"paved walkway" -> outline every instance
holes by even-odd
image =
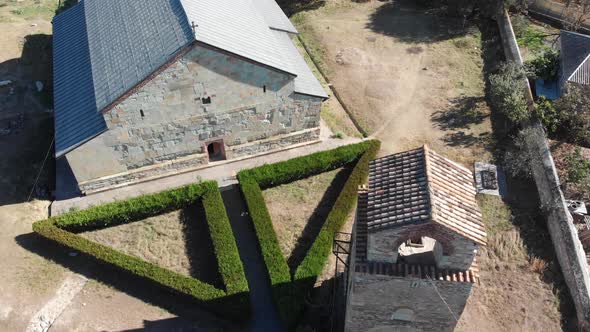
[[[222,196],[236,240],[241,259],[243,263],[250,290],[250,299],[252,310],[252,317],[249,328],[252,331],[268,331],[279,332],[285,330],[279,317],[278,312],[272,297],[272,291],[270,287],[270,283],[263,258],[258,246],[258,242],[252,222],[247,212],[247,208],[237,184],[222,188]]]
[[[51,209],[51,215],[58,215],[69,211],[72,209],[84,209],[94,205],[98,205],[151,193],[155,193],[164,190],[179,187],[196,182],[200,179],[205,180],[216,180],[221,187],[236,183],[236,175],[238,171],[262,165],[266,163],[273,163],[316,152],[335,148],[340,146],[358,142],[361,140],[355,138],[335,139],[325,138],[318,143],[303,146],[256,157],[230,162],[220,162],[217,166],[213,165],[210,167],[191,172],[176,175],[115,189],[86,196],[57,201],[53,202]]]

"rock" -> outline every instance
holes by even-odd
[[[68,255],[71,257],[75,257],[79,254],[76,252],[70,252]]]
[[[427,71],[428,69],[428,67],[424,67],[423,69],[422,67],[422,70]]]
[[[36,81],[35,84],[38,92],[41,92],[43,90],[44,86],[42,82],[40,81]]]
[[[10,80],[3,80],[1,81],[0,82],[0,87],[5,86],[11,85],[13,82]]]
[[[36,23],[33,23],[29,26],[34,27],[38,26],[37,25]]]

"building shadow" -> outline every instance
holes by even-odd
[[[308,220],[287,262],[293,275],[296,269],[302,262],[321,230],[329,214],[352,171],[352,166],[346,166],[338,172],[323,195],[310,218]]]
[[[3,189],[0,193],[0,205],[21,203],[27,200],[32,193],[32,198],[48,199],[54,188],[55,166],[51,144],[53,136],[53,116],[47,110],[52,108],[51,67],[51,36],[43,34],[27,35],[23,42],[21,57],[0,63],[0,78],[12,81],[6,86],[0,87],[0,149],[2,156],[0,163],[0,185]],[[37,82],[41,83],[42,89],[38,91]],[[44,169],[39,175],[42,164]],[[43,165],[46,155],[48,160]]]
[[[446,9],[441,7],[431,7],[421,6],[417,1],[409,0],[393,0],[379,7],[370,17],[366,27],[372,31],[378,33],[396,38],[403,42],[414,43],[432,43],[452,39],[466,35],[473,26],[471,22],[461,18],[449,17],[446,13]]]

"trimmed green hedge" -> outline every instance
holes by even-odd
[[[367,179],[369,161],[374,159],[380,147],[380,141],[372,140],[285,161],[239,172],[238,179],[251,216],[270,278],[275,300],[282,318],[292,328],[302,312],[304,297],[322,272],[331,251],[334,234],[342,228],[357,199],[357,188]],[[356,162],[356,163],[317,237],[300,265],[296,269],[293,277],[286,259],[283,255],[269,213],[262,195],[262,188],[280,185],[335,169]]]
[[[240,319],[248,319],[250,311],[248,297],[249,290],[243,267],[233,233],[216,182],[206,182],[199,184],[193,184],[180,188],[90,208],[86,210],[73,212],[34,223],[33,230],[42,236],[91,256],[101,261],[126,271],[138,277],[150,280],[182,294],[187,295],[204,304],[210,304],[212,309],[222,315]],[[190,277],[174,272],[100,244],[91,241],[74,233],[83,231],[107,227],[143,219],[152,216],[186,207],[198,200],[202,200],[219,269],[226,290],[220,290],[211,285]]]

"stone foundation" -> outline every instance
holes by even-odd
[[[84,194],[89,194],[137,183],[152,180],[176,174],[197,170],[209,166],[209,159],[207,153],[200,153],[135,169],[128,171],[87,181],[81,182],[77,185]],[[320,128],[315,128],[286,135],[282,135],[275,137],[250,143],[229,147],[225,147],[228,160],[240,159],[247,157],[259,155],[270,152],[287,148],[294,145],[319,140]]]

